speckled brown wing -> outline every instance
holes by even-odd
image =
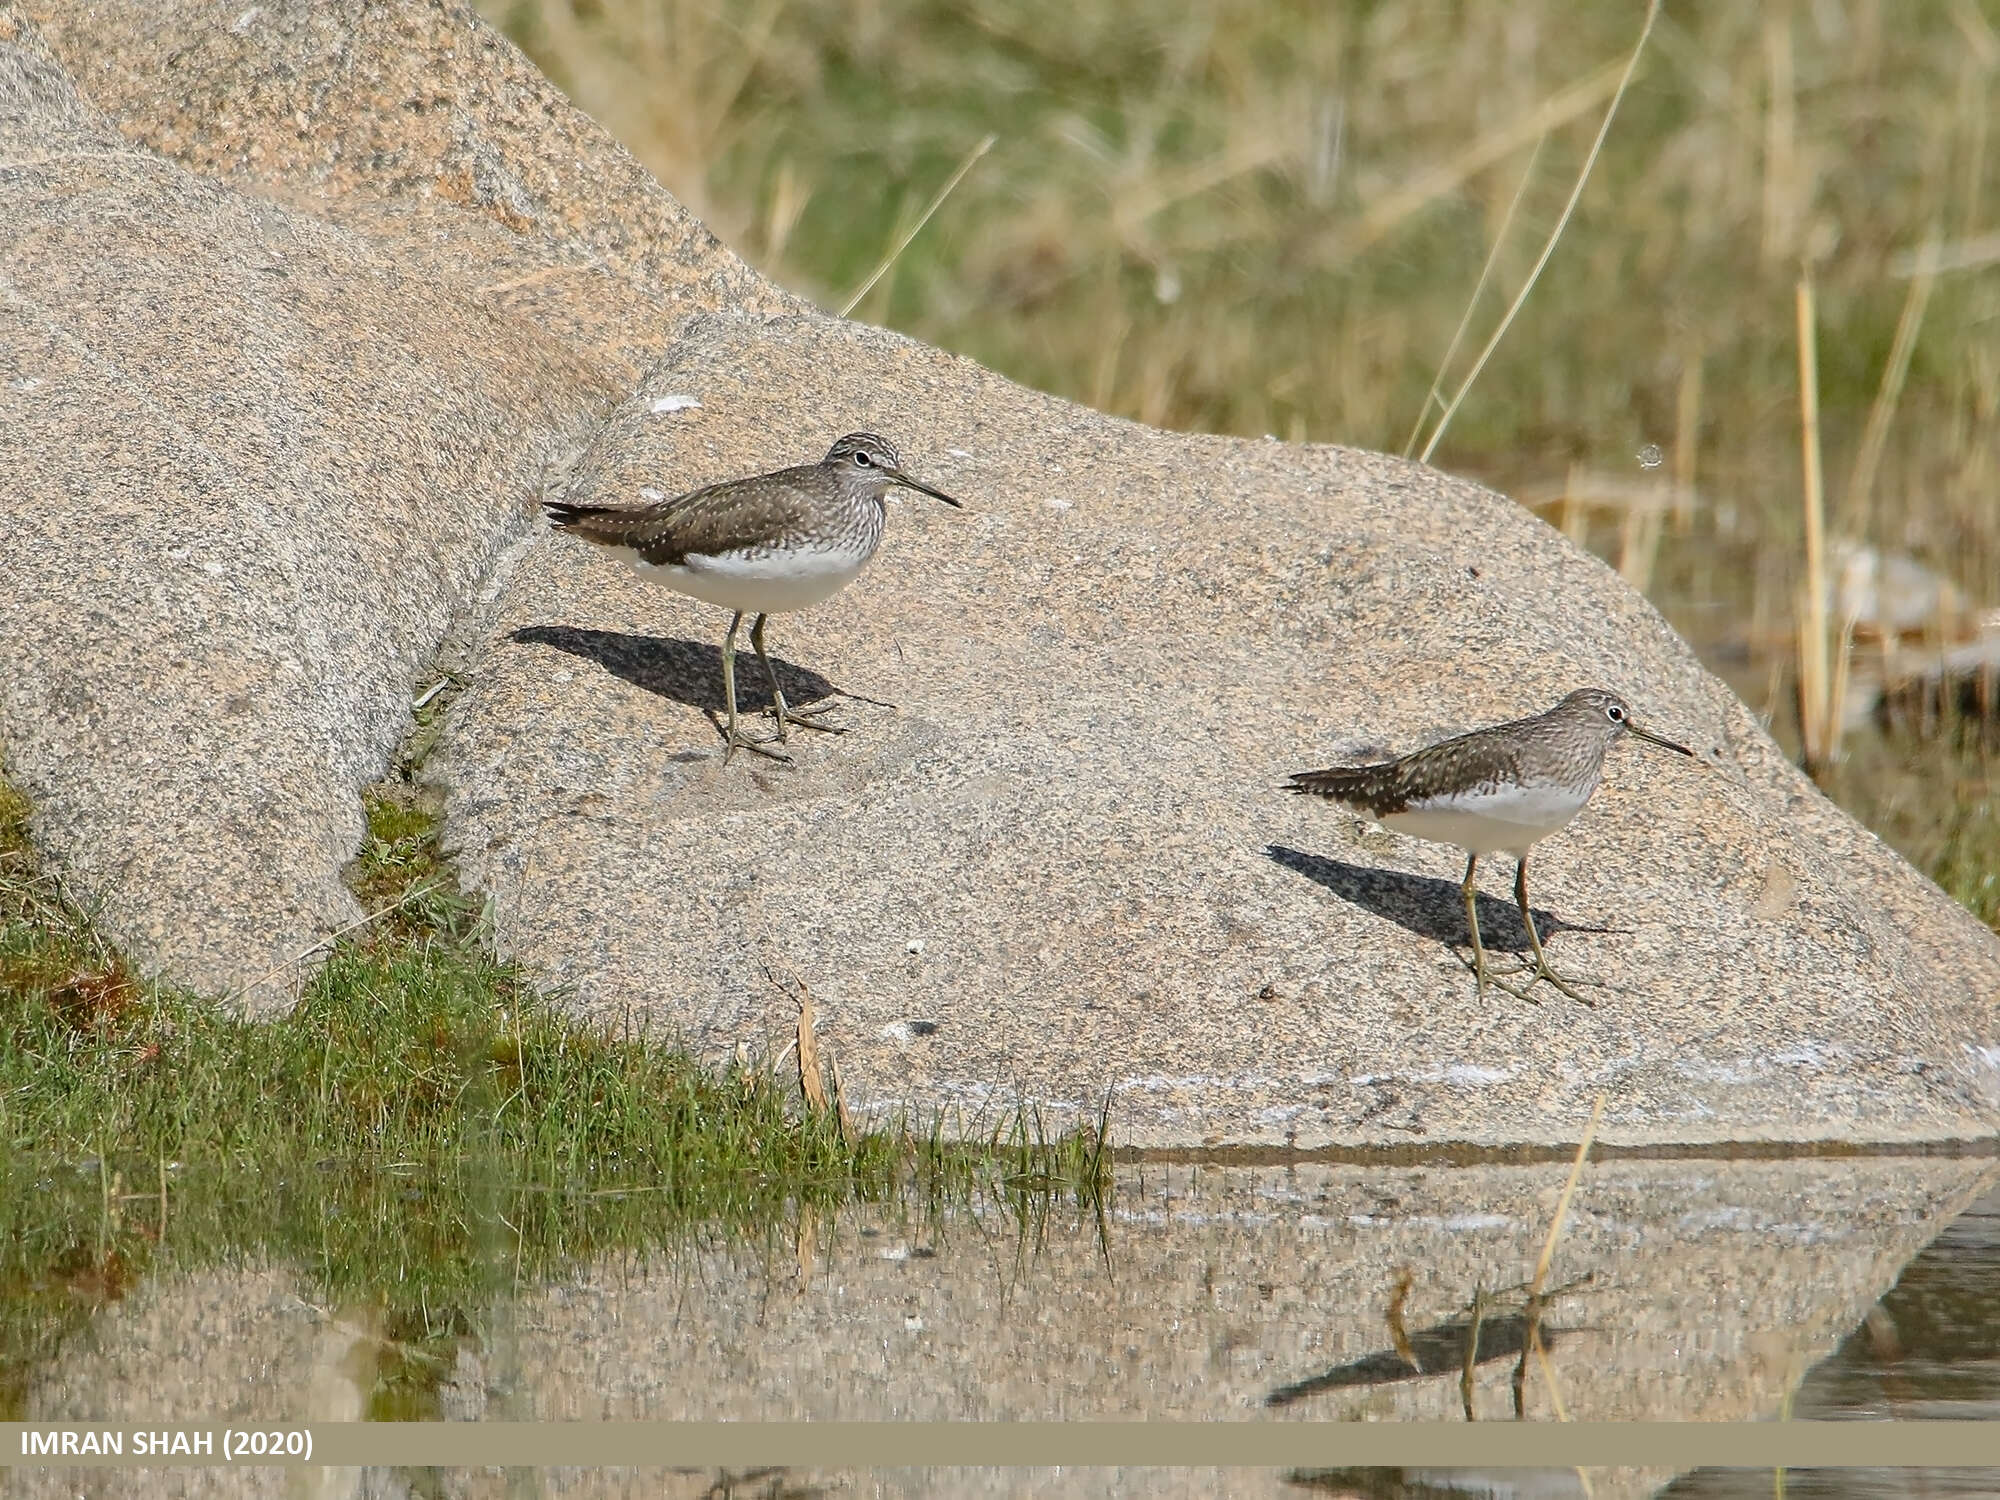
[[[1447,792],[1489,783],[1507,783],[1522,780],[1517,747],[1493,727],[1468,733],[1410,753],[1395,760],[1365,765],[1341,766],[1293,774],[1284,790],[1326,797],[1381,818]]]
[[[1514,734],[1519,722],[1474,731],[1413,752],[1396,762],[1397,809],[1477,788],[1520,784],[1524,781],[1523,744]]]
[[[722,482],[643,507],[632,508],[545,501],[545,509],[555,527],[601,545],[633,549],[643,561],[655,565],[681,564],[690,556],[714,556],[769,547],[774,540],[810,531],[812,481],[823,479],[814,465]]]

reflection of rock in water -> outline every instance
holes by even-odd
[[[1458,1376],[1465,1367],[1466,1347],[1474,1323],[1469,1317],[1444,1323],[1410,1334],[1408,1344],[1416,1364],[1396,1349],[1381,1350],[1271,1391],[1265,1398],[1266,1406],[1284,1406],[1324,1391],[1442,1375]],[[1474,1366],[1521,1354],[1528,1324],[1523,1313],[1489,1316],[1480,1322]],[[1552,1348],[1560,1334],[1574,1330],[1556,1329],[1544,1322],[1539,1326],[1542,1346]]]
[[[378,1381],[378,1365],[383,1346],[383,1316],[381,1307],[360,1303],[329,1310],[320,1324],[306,1393],[307,1419],[317,1423],[345,1423],[366,1420],[369,1401]],[[354,1500],[364,1494],[364,1468],[309,1465],[295,1473],[291,1491],[296,1500]]]
[[[1295,1470],[1285,1475],[1286,1483],[1307,1492],[1300,1500],[1422,1500],[1566,1500],[1587,1495],[1575,1469],[1510,1469],[1492,1473],[1468,1469],[1431,1469],[1380,1467]]]
[[[1100,1237],[1089,1215],[1057,1214],[1024,1234],[999,1206],[920,1225],[868,1207],[823,1219],[808,1277],[789,1253],[723,1243],[648,1265],[615,1258],[577,1283],[524,1294],[491,1377],[516,1393],[509,1415],[540,1420],[927,1420],[1462,1421],[1473,1288],[1489,1287],[1469,1383],[1481,1419],[1509,1419],[1525,1326],[1522,1279],[1534,1271],[1568,1164],[1447,1168],[1305,1163],[1282,1167],[1121,1166]],[[1802,1373],[1830,1350],[1990,1171],[1990,1163],[1939,1158],[1592,1162],[1581,1179],[1552,1262],[1541,1315],[1549,1363],[1527,1360],[1525,1417],[1553,1421],[1555,1391],[1574,1420],[1751,1420],[1775,1416]],[[1275,1469],[1254,1477],[1103,1477],[1067,1490],[997,1474],[874,1482],[876,1495],[1299,1495]],[[1651,1495],[1669,1475],[1633,1472],[1593,1482],[1600,1500]]]
[[[1121,1164],[1101,1230],[1087,1210],[1023,1218],[1004,1200],[931,1214],[921,1203],[858,1204],[820,1215],[801,1265],[797,1236],[703,1232],[669,1246],[604,1246],[600,1257],[544,1284],[516,1283],[512,1247],[496,1242],[492,1306],[461,1307],[467,1340],[451,1368],[435,1365],[437,1412],[448,1420],[651,1421],[811,1420],[1332,1422],[1461,1421],[1466,1406],[1464,1354],[1479,1321],[1470,1397],[1482,1420],[1512,1416],[1526,1286],[1545,1243],[1568,1163],[1455,1167],[1303,1162],[1279,1167]],[[1969,1158],[1866,1157],[1592,1161],[1580,1179],[1543,1286],[1548,1362],[1527,1360],[1524,1410],[1529,1421],[1574,1421],[1771,1419],[1949,1219],[1992,1184],[1994,1163]],[[324,1394],[353,1400],[366,1376],[364,1327],[330,1328],[308,1277],[234,1267],[148,1277],[25,1377],[19,1406],[26,1421],[172,1420],[177,1411],[229,1410],[273,1424],[309,1415],[314,1377],[339,1372]],[[1277,1497],[1333,1487],[1268,1466],[1254,1471],[882,1470],[833,1484],[817,1473],[726,1477],[720,1494],[795,1493],[816,1482],[861,1499]],[[551,1500],[698,1500],[718,1478],[577,1469],[543,1474]],[[1643,1500],[1671,1477],[1664,1469],[1591,1476],[1596,1500]],[[162,1494],[157,1474],[104,1470],[103,1497]],[[22,1496],[58,1500],[75,1492],[66,1471],[50,1469],[17,1480]],[[468,1472],[449,1500],[503,1500],[502,1479]],[[1444,1472],[1405,1470],[1403,1495],[1449,1486]],[[1906,1334],[1922,1329],[1922,1304],[1905,1299],[1896,1316]],[[1496,1287],[1476,1320],[1466,1293]]]

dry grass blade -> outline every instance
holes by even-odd
[[[1548,1389],[1558,1420],[1564,1422],[1571,1420],[1567,1413],[1553,1367],[1548,1357],[1537,1323],[1531,1330],[1529,1340]]]
[[[1460,1374],[1460,1390],[1463,1413],[1467,1422],[1477,1421],[1475,1403],[1477,1355],[1487,1306],[1487,1295],[1482,1286],[1475,1286],[1471,1322],[1466,1341]]]
[[[833,1083],[834,1103],[843,1140],[851,1148],[858,1142],[858,1131],[849,1109],[837,1056],[829,1054],[828,1061]]]
[[[1431,202],[1456,190],[1476,173],[1502,159],[1530,139],[1543,137],[1597,103],[1608,92],[1613,94],[1612,114],[1632,72],[1629,64],[1614,88],[1615,65],[1607,66],[1591,77],[1558,93],[1508,125],[1481,138],[1459,156],[1419,174],[1410,184],[1369,208],[1348,248],[1354,253],[1373,245]]]
[[[587,274],[605,269],[602,262],[593,257],[584,261],[559,264],[501,281],[482,284],[475,289],[474,295],[479,298],[496,297],[565,276]],[[450,684],[450,678],[445,678],[436,683],[411,704],[413,711],[421,708],[438,692]]]
[[[1805,766],[1809,773],[1818,775],[1838,758],[1840,704],[1833,697],[1827,634],[1827,584],[1825,550],[1824,486],[1822,477],[1813,282],[1808,270],[1798,281],[1795,294],[1801,418],[1805,576],[1798,603],[1798,637],[1799,705]]]
[[[899,239],[882,261],[862,284],[839,309],[839,316],[846,318],[885,274],[891,269],[907,247],[921,231],[945,200],[976,164],[996,144],[997,136],[989,133],[971,150],[911,227]]]
[[[808,1106],[817,1113],[824,1113],[830,1105],[822,1077],[814,1027],[815,1011],[809,989],[803,980],[798,980],[796,997],[798,1006],[797,1033],[797,1061],[800,1090]]]
[[[1937,276],[1938,242],[1934,229],[1919,251],[1917,273],[1913,276],[1895,332],[1891,350],[1875,397],[1847,489],[1843,525],[1854,536],[1867,536],[1873,505],[1873,488],[1890,428],[1906,382],[1915,345]]]
[[[1608,1096],[1601,1092],[1596,1098],[1575,1158],[1561,1194],[1531,1280],[1526,1303],[1526,1330],[1514,1377],[1514,1405],[1517,1418],[1523,1416],[1525,1401],[1525,1373],[1530,1349],[1541,1351],[1539,1324],[1542,1291],[1558,1240],[1565,1222],[1570,1203],[1595,1136]],[[1551,1380],[1550,1389],[1561,1413],[1560,1399]],[[1548,1370],[1545,1352],[1541,1357],[1546,1375]]]
[[[1444,379],[1459,349],[1503,247],[1507,241],[1512,222],[1531,182],[1548,136],[1545,131],[1537,141],[1493,241],[1476,283],[1466,302],[1464,311],[1401,452],[1406,459],[1413,449],[1433,406],[1439,404]]]
[[[1403,1315],[1403,1307],[1414,1283],[1413,1273],[1406,1267],[1400,1271],[1385,1314],[1393,1345],[1396,1351],[1415,1372],[1423,1373],[1421,1364],[1408,1337]]]
[[[1567,1422],[1571,1420],[1561,1395],[1559,1383],[1536,1322],[1529,1330],[1529,1340],[1548,1389],[1559,1422]],[[1593,1500],[1594,1492],[1585,1469],[1579,1466],[1574,1471],[1586,1500]]]
[[[441,878],[422,883],[412,888],[393,901],[333,931],[297,952],[253,981],[229,993],[221,1003],[227,1008],[262,987],[280,974],[290,970],[321,949],[329,948],[343,937],[360,930],[442,887],[445,883]]]
[[[787,1054],[795,1056],[800,1093],[809,1108],[817,1114],[827,1112],[830,1103],[822,1076],[815,1028],[816,1012],[808,985],[796,972],[785,966],[782,979],[768,956],[761,965],[767,981],[794,1001],[797,1011],[795,1036],[768,1065],[772,1077],[781,1068]],[[744,1072],[747,1085],[752,1079],[743,1045],[739,1043],[738,1066]]]
[[[1894,257],[1889,264],[1889,276],[1903,279],[1929,274],[1979,269],[2000,261],[2000,232],[1970,238],[1945,246],[1929,247]]]
[[[1608,1096],[1601,1092],[1595,1099],[1592,1111],[1561,1195],[1530,1284],[1529,1295],[1531,1301],[1539,1299],[1573,1194],[1588,1156]]]
[[[1222,154],[1181,169],[1139,178],[1123,186],[1112,206],[1112,218],[1119,241],[1128,245],[1141,244],[1146,223],[1168,209],[1209,192],[1225,184],[1271,166],[1286,159],[1286,143],[1275,139],[1258,138],[1237,144]]]
[[[1566,229],[1602,149],[1612,123],[1650,37],[1658,15],[1660,0],[1650,0],[1640,35],[1620,77],[1595,138],[1570,195],[1535,264],[1516,297],[1454,397],[1440,417],[1420,458],[1428,463],[1457,410],[1529,296]]]

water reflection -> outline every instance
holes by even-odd
[[[1471,1399],[1478,1367],[1506,1358],[1516,1361],[1514,1415],[1523,1415],[1525,1358],[1537,1342],[1544,1353],[1570,1330],[1550,1325],[1542,1308],[1572,1288],[1543,1293],[1532,1318],[1525,1302],[1515,1311],[1496,1311],[1483,1290],[1476,1291],[1471,1306],[1454,1318],[1411,1334],[1404,1330],[1399,1307],[1414,1277],[1405,1271],[1392,1298],[1387,1318],[1393,1346],[1335,1366],[1307,1378],[1277,1387],[1264,1398],[1266,1406],[1287,1406],[1323,1392],[1425,1378],[1436,1374],[1457,1374],[1468,1420],[1480,1419]]]
[[[1494,1470],[1400,1469],[1333,1469],[1295,1472],[1287,1477],[1292,1493],[1304,1500],[1442,1500],[1593,1500],[1597,1493],[1576,1470]]]
[[[1798,1419],[2000,1420],[2000,1190],[1977,1201],[1903,1269],[1894,1287],[1861,1317],[1833,1354],[1805,1377],[1791,1403],[1790,1414]],[[1787,1470],[1783,1487],[1786,1497],[1853,1497],[1857,1500],[2000,1494],[2000,1469],[1911,1469]],[[1672,1500],[1759,1500],[1773,1493],[1773,1475],[1704,1468],[1684,1477],[1663,1493]]]
[[[148,1262],[82,1306],[72,1286],[5,1279],[8,1416],[18,1420],[167,1420],[184,1413],[272,1422],[351,1414],[467,1420],[960,1419],[1415,1420],[1579,1420],[2000,1415],[2000,1195],[1960,1213],[1991,1182],[1986,1159],[1610,1160],[1585,1171],[1535,1309],[1525,1300],[1567,1166],[1122,1165],[1101,1218],[1072,1204],[999,1197],[945,1207],[913,1200],[794,1211],[782,1222],[720,1226],[612,1215],[600,1190],[564,1211],[539,1187],[540,1219],[490,1182],[478,1213],[439,1186],[316,1211],[317,1261],[298,1239],[198,1237],[188,1188]],[[895,1494],[1580,1494],[1574,1473],[1427,1471],[1096,1471],[1093,1477],[913,1470],[876,1475],[708,1474],[690,1492]],[[1592,1471],[1592,1496],[1769,1494],[1765,1476]],[[539,1493],[681,1494],[681,1482],[576,1471],[538,1481]],[[89,1264],[139,1260],[158,1213],[147,1205],[132,1240],[112,1218],[88,1225]],[[430,1494],[382,1472],[323,1473],[313,1494]],[[23,1494],[67,1494],[60,1471],[18,1474]],[[147,1493],[140,1476],[102,1470],[96,1493]],[[1787,1493],[1899,1494],[1899,1488],[1808,1490],[1800,1479]]]

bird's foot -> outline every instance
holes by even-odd
[[[1476,981],[1476,998],[1482,1001],[1489,985],[1531,1004],[1540,1004],[1539,1000],[1531,993],[1532,981],[1527,985],[1519,986],[1508,983],[1505,977],[1522,970],[1495,970],[1485,962],[1483,954],[1478,954],[1469,966],[1473,969]]]
[[[789,725],[835,734],[843,734],[849,731],[847,726],[826,721],[824,717],[834,706],[829,704],[802,709],[785,704],[776,705],[774,712],[778,723],[778,738],[781,742]]]
[[[777,740],[757,740],[739,734],[728,738],[723,759],[725,766],[737,748],[741,748],[783,764],[791,764],[793,757],[776,747]]]
[[[1528,976],[1525,982],[1519,989],[1504,985],[1510,992],[1527,998],[1525,992],[1538,982],[1546,981],[1559,991],[1580,1004],[1594,1008],[1596,1001],[1579,992],[1575,985],[1602,986],[1602,981],[1569,979],[1557,973],[1544,956],[1532,961],[1523,961],[1513,968],[1500,971],[1493,971],[1493,982],[1501,984],[1501,977]]]
[[[782,736],[770,739],[754,739],[742,733],[735,725],[723,723],[718,716],[710,716],[725,744],[723,764],[727,765],[737,749],[744,749],[781,763],[790,764],[792,757],[776,747],[780,743]]]

